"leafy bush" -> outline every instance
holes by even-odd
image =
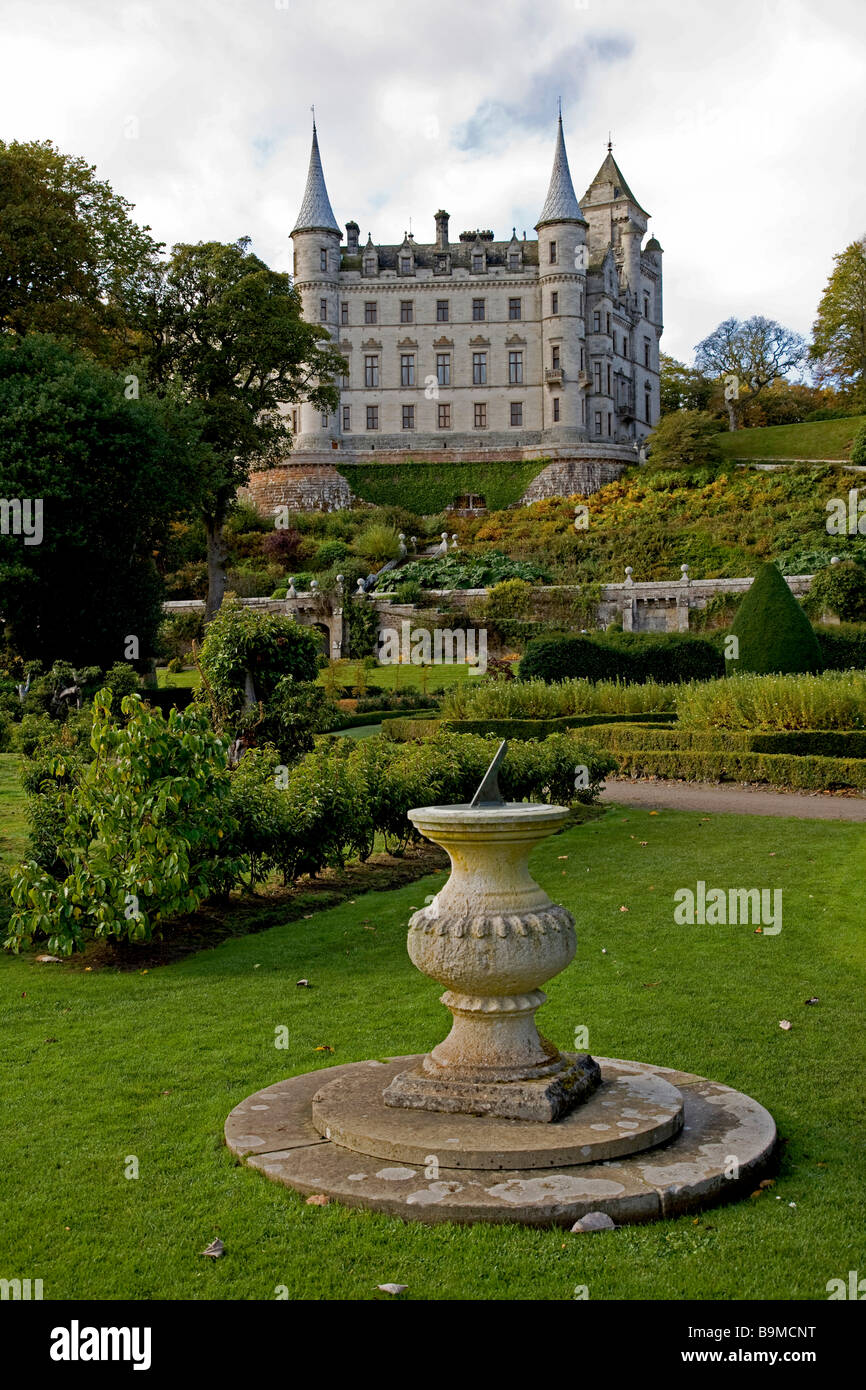
[[[95,758],[69,766],[63,754],[51,759],[49,771],[59,784],[51,804],[57,829],[55,866],[46,868],[34,859],[12,869],[13,911],[7,943],[16,952],[38,935],[47,937],[49,951],[66,956],[83,946],[86,934],[101,938],[138,941],[151,939],[155,924],[166,916],[195,910],[205,896],[233,876],[234,866],[223,862],[219,847],[227,825],[229,786],[225,743],[209,728],[203,710],[173,711],[168,721],[132,694],[121,701],[126,724],[111,719],[112,693],[105,688],[94,700],[91,743]]]
[[[399,533],[391,527],[379,522],[374,522],[361,532],[354,542],[355,553],[375,567],[387,561],[396,559],[400,553]]]
[[[328,570],[340,565],[349,553],[349,546],[342,539],[331,539],[322,543],[315,552],[312,561],[313,568],[319,571]]]
[[[165,619],[159,630],[159,646],[164,655],[170,658],[179,658],[183,660],[191,651],[192,643],[200,641],[203,637],[204,625],[202,613],[177,613]]]
[[[793,672],[816,672],[822,669],[821,651],[815,634],[803,609],[794,596],[776,564],[768,563],[760,567],[735,616],[730,633],[738,639],[737,659],[726,659],[728,672],[784,673]]]
[[[826,672],[820,675],[765,675],[743,674],[721,681],[683,686],[676,691],[676,705],[679,724],[691,728],[763,729],[866,729],[866,674],[858,672]]]
[[[261,540],[261,552],[264,557],[276,563],[285,571],[291,571],[307,561],[314,552],[314,546],[306,539],[295,526],[272,530]]]
[[[820,625],[814,628],[821,650],[825,670],[866,669],[866,623],[861,625],[841,623],[837,625],[824,626]]]
[[[514,560],[498,551],[491,550],[477,556],[465,556],[454,551],[445,556],[407,562],[399,570],[400,582],[412,581],[418,583],[422,588],[446,590],[483,588],[495,585],[504,580],[518,578],[529,582],[544,581],[548,573],[537,564]],[[380,578],[377,588],[387,588],[393,581],[393,577],[389,574]]]
[[[395,587],[395,601],[399,604],[410,605],[417,605],[421,603],[424,592],[420,584],[416,581],[399,582]]]
[[[483,610],[483,619],[494,621],[501,619],[518,619],[530,617],[532,602],[532,586],[526,580],[515,578],[501,581],[490,589]]]
[[[816,573],[808,596],[810,609],[816,616],[826,610],[836,614],[842,621],[859,622],[866,621],[866,570],[854,561],[849,560],[825,566]]]
[[[723,456],[719,440],[720,430],[724,428],[723,422],[703,411],[691,410],[680,410],[662,416],[649,438],[650,458],[653,467],[688,467],[700,464],[719,462]]]
[[[179,674],[183,672],[185,668],[185,664],[182,658],[178,656],[171,659],[167,664],[167,671],[172,674]]]
[[[857,465],[866,465],[866,424],[862,424],[855,433],[853,438],[850,455],[850,463]]]

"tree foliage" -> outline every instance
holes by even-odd
[[[844,388],[855,391],[861,405],[866,403],[866,236],[851,244],[834,257],[834,266],[822,295],[813,327],[813,341],[810,351],[812,359],[820,363],[828,375]]]
[[[723,457],[719,439],[720,422],[704,411],[692,410],[681,410],[662,416],[649,438],[651,462],[654,468],[684,467],[717,462]]]
[[[812,673],[821,671],[823,663],[817,637],[802,607],[792,593],[776,563],[768,562],[760,567],[737,612],[731,628],[731,635],[737,638],[737,656],[725,659],[728,675],[743,672],[763,674]]]
[[[695,348],[695,365],[701,371],[712,376],[725,378],[725,400],[731,430],[738,428],[745,407],[775,381],[802,367],[806,354],[806,344],[801,335],[762,315],[742,321],[732,317],[723,322]]]

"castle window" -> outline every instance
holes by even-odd
[[[600,437],[602,433],[602,411],[595,411],[595,434]]]
[[[345,325],[349,325],[349,304],[347,301],[343,301],[340,306],[341,318],[341,324]]]
[[[451,408],[450,404],[440,404],[438,407],[438,429],[451,429]]]
[[[351,432],[351,406],[343,406],[342,413],[342,427],[344,432]]]
[[[584,293],[581,289],[580,293],[579,308],[580,317],[584,317],[584,310],[585,302],[584,297]]]
[[[472,357],[473,367],[473,385],[486,384],[487,380],[487,356],[486,352],[474,352]]]
[[[400,256],[400,273],[408,275],[412,273],[412,260],[411,256]]]
[[[487,407],[485,403],[474,403],[474,427],[477,429],[487,429]]]
[[[293,408],[291,412],[291,429],[293,434],[297,434],[299,431],[299,408]]]
[[[323,297],[320,301],[320,322],[327,322],[328,313],[327,312],[327,299]]]
[[[623,337],[622,354],[627,360],[629,356],[629,339],[627,334],[624,334]]]
[[[607,418],[607,433],[610,438],[612,431],[612,414],[608,411]]]
[[[611,373],[612,369],[610,363],[607,366],[607,395],[611,397],[611,386],[612,388]]]
[[[473,253],[472,258],[472,270],[476,273],[484,271],[484,257],[483,253]]]
[[[512,427],[518,427],[523,425],[523,407],[522,402],[511,401],[510,406],[510,423]]]
[[[522,302],[520,298],[509,298],[509,320],[520,320],[522,317]]]
[[[450,353],[438,353],[436,356],[437,384],[446,386],[450,385],[451,374],[450,371]]]
[[[477,298],[472,300],[472,317],[473,321],[485,321],[485,300],[482,298]]]
[[[509,384],[522,384],[523,380],[523,355],[522,351],[509,351],[508,358],[508,376]]]
[[[364,320],[365,324],[377,324],[377,301],[369,301],[364,303]]]
[[[365,387],[378,387],[379,383],[379,359],[377,354],[373,355],[369,355],[365,357]]]
[[[647,368],[651,367],[651,343],[648,337],[644,339],[644,364]]]
[[[554,422],[558,422],[560,419],[560,398],[553,398],[553,418]]]
[[[320,251],[320,270],[323,272],[327,272],[328,267],[327,258],[327,250],[323,247]]]
[[[560,354],[560,347],[555,345],[552,348],[552,353],[551,357],[552,367],[555,370],[559,370],[561,365]]]
[[[401,354],[400,362],[401,368],[401,386],[415,386],[415,358],[414,354]]]
[[[549,264],[557,264],[557,243],[554,239],[549,244]]]
[[[651,403],[652,399],[651,392],[647,387],[645,390],[645,420],[648,425],[652,425],[652,416]]]
[[[645,292],[643,297],[644,303],[644,317],[649,320],[650,317],[650,296]]]
[[[347,390],[350,386],[350,378],[348,372],[343,372],[340,377],[340,389]]]
[[[436,314],[437,322],[449,322],[449,300],[437,300]]]
[[[593,389],[596,394],[601,394],[601,365],[598,361],[593,364]]]
[[[601,316],[600,311],[594,311],[593,316],[593,332],[600,332],[601,326]]]
[[[580,372],[583,373],[585,372],[585,351],[584,347],[580,347]]]
[[[366,406],[366,426],[367,430],[378,430],[379,426],[379,406]]]
[[[610,313],[606,313],[606,331],[607,335],[611,335],[611,317]]]
[[[586,417],[587,413],[586,408],[586,400],[585,396],[581,398],[581,423],[585,425],[586,423]]]
[[[321,425],[322,429],[327,429],[328,427],[329,416],[325,411],[321,416]]]
[[[509,269],[514,270],[519,270],[521,258],[519,252],[511,252],[509,254],[508,261]]]
[[[551,295],[551,315],[559,315],[559,293],[554,291]]]
[[[402,407],[402,426],[403,430],[415,430],[415,406],[412,404],[404,404]]]
[[[401,301],[400,306],[400,319],[401,323],[413,323],[413,301]]]

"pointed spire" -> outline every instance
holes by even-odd
[[[299,231],[324,230],[340,232],[329,199],[325,183],[319,151],[315,121],[313,123],[311,154],[305,191],[295,227],[292,234]]]
[[[537,226],[539,227],[547,223],[566,221],[585,221],[573,187],[564,140],[561,113],[558,120],[557,138],[552,172],[547,196]]]

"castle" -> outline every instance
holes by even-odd
[[[574,192],[560,115],[549,187],[536,225],[537,239],[496,240],[490,230],[472,230],[450,239],[448,212],[435,213],[435,241],[419,244],[410,231],[399,244],[360,243],[358,223],[346,222],[345,246],[327,192],[314,122],[307,184],[293,231],[294,277],[306,321],[319,323],[347,361],[337,413],[322,415],[311,403],[292,407],[293,451],[286,464],[343,468],[362,461],[544,459],[558,461],[545,492],[590,490],[632,462],[659,415],[659,341],[662,331],[662,248],[654,237],[642,245],[650,216],[635,199],[610,149],[580,204]]]

